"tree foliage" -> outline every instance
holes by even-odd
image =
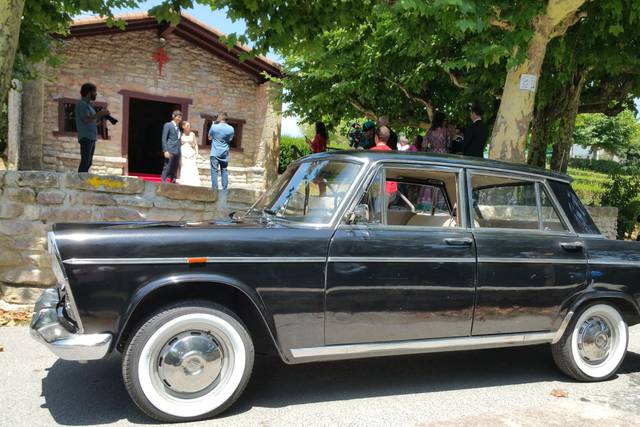
[[[608,116],[602,113],[584,114],[577,117],[575,130],[573,136],[574,142],[586,148],[589,148],[595,151],[602,149],[608,151],[609,153],[625,157],[631,152],[632,157],[638,150],[640,143],[640,125],[637,121],[633,112],[627,110],[615,116]]]

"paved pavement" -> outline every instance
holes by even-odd
[[[196,426],[439,426],[445,427],[462,425],[533,426],[640,426],[640,326],[631,329],[629,352],[618,376],[608,382],[587,384],[572,382],[557,371],[546,346],[450,353],[289,366],[274,358],[258,358],[253,378],[243,396],[230,411],[217,419],[190,424]],[[58,360],[43,347],[31,340],[25,327],[0,327],[0,344],[5,349],[0,354],[0,426],[39,426],[57,424],[73,426],[151,424],[155,423],[141,414],[130,400],[122,383],[119,356],[82,365]],[[553,397],[551,393],[555,388],[568,392],[568,398]]]

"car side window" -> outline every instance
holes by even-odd
[[[369,219],[365,223],[397,226],[450,227],[459,226],[457,207],[458,174],[454,172],[416,168],[402,168],[386,167],[379,171],[360,201],[360,205],[367,205]]]
[[[543,229],[546,231],[566,231],[567,229],[556,210],[546,189],[541,184],[540,189],[540,201],[542,216]]]
[[[532,181],[473,173],[471,177],[472,197],[472,212],[475,228],[493,228],[538,230],[540,226],[540,219],[538,206],[536,198],[536,183]]]

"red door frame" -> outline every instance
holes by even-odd
[[[183,116],[183,120],[188,120],[189,105],[191,105],[194,101],[190,98],[174,97],[155,95],[142,92],[132,91],[123,89],[118,92],[123,98],[123,107],[121,147],[122,155],[126,160],[124,166],[124,175],[128,175],[129,171],[128,154],[128,147],[129,143],[128,139],[129,129],[129,119],[130,99],[136,99],[168,103],[180,105]]]

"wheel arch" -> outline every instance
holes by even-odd
[[[614,305],[622,314],[627,325],[631,326],[640,323],[640,307],[635,299],[630,295],[622,292],[610,291],[595,291],[580,295],[576,298],[568,305],[567,312],[559,328],[556,332],[553,342],[557,342],[563,335],[574,314],[588,304],[599,302],[604,302]]]
[[[268,313],[255,289],[239,281],[225,276],[210,274],[187,274],[176,276],[164,277],[150,282],[138,289],[130,299],[125,312],[119,324],[117,338],[114,343],[115,347],[121,350],[138,324],[163,305],[180,300],[187,300],[200,299],[220,304],[231,310],[242,319],[249,330],[257,350],[269,352],[274,351],[286,362],[283,352],[278,344],[277,333],[272,317]]]

